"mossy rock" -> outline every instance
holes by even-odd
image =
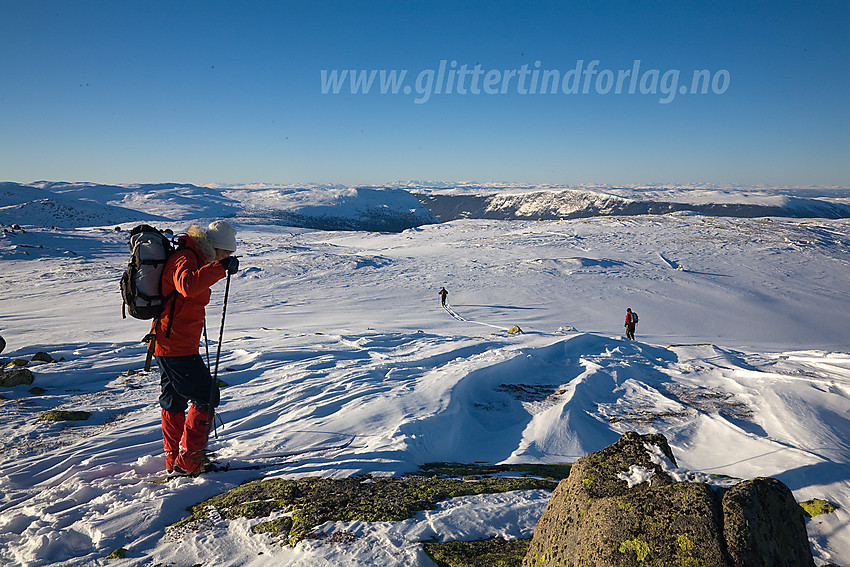
[[[123,548],[118,548],[111,553],[111,554],[106,557],[107,560],[122,559],[126,558],[127,550]]]
[[[764,565],[814,567],[801,510],[785,485],[775,479],[756,479],[740,483],[720,494],[704,483],[675,481],[650,455],[651,446],[657,447],[675,467],[675,461],[665,438],[659,434],[643,436],[630,431],[613,445],[579,459],[573,466],[568,477],[559,484],[538,524],[523,563],[524,567],[560,567],[564,565],[591,567],[739,567]],[[651,480],[629,486],[633,466],[642,468],[640,476]]]
[[[819,499],[812,499],[801,503],[800,506],[803,510],[805,517],[810,518],[820,515],[830,513],[836,510],[837,506],[825,500]]]
[[[45,352],[38,352],[30,359],[34,362],[38,362],[55,363],[56,361],[51,355]]]
[[[10,367],[21,367],[26,366],[29,362],[29,360],[20,358],[15,358],[17,359],[13,359],[5,366]]]
[[[35,386],[37,387],[30,388],[29,391],[32,395],[37,396],[42,395],[47,392],[47,390],[43,388],[39,387]]]
[[[420,466],[421,474],[437,475],[449,477],[461,477],[493,475],[513,472],[529,476],[535,476],[555,480],[562,480],[570,474],[571,463],[543,464],[526,463],[497,465],[483,464],[468,464],[448,462],[433,462]]]
[[[49,410],[40,414],[37,421],[83,421],[91,417],[91,412],[81,411]]]
[[[772,478],[757,478],[737,484],[724,493],[722,499],[724,537],[734,565],[775,565],[814,566],[805,525],[803,510],[796,502],[789,488],[779,480]]]
[[[0,371],[0,387],[13,387],[21,385],[30,385],[34,382],[34,377],[31,371],[25,368],[20,368],[10,371]]]
[[[122,559],[126,558],[127,550],[123,548],[116,548],[111,554],[106,557],[107,560]]]
[[[262,522],[256,525],[251,528],[252,533],[259,534],[265,533],[272,534],[289,534],[293,524],[292,518],[287,516],[266,522]]]
[[[501,538],[494,538],[490,539],[465,542],[455,541],[442,543],[434,541],[425,542],[423,546],[426,554],[440,567],[520,567],[522,560],[528,549],[530,540],[526,539],[507,541]]]
[[[191,515],[175,525],[179,526],[207,517],[209,505],[215,507],[224,518],[231,519],[241,517],[248,519],[266,517],[277,511],[289,511],[291,520],[271,521],[259,524],[254,529],[296,543],[317,526],[328,521],[399,521],[412,517],[417,511],[433,509],[439,501],[459,496],[533,489],[554,489],[555,482],[530,478],[491,477],[474,482],[416,475],[395,478],[374,478],[358,476],[342,479],[317,478],[256,480],[246,483],[189,508]]]

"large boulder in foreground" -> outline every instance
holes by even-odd
[[[0,387],[9,387],[9,388],[21,385],[30,385],[34,382],[34,377],[31,371],[24,368],[9,370],[0,370]]]
[[[614,445],[579,459],[573,466],[568,477],[559,484],[536,528],[531,544],[523,562],[524,567],[568,567],[652,566],[749,567],[754,565],[789,566],[814,566],[802,512],[788,488],[776,479],[760,478],[740,483],[727,490],[699,482],[681,482],[672,477],[677,464],[665,437],[659,434],[642,436],[629,431]]]

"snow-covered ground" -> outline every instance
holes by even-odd
[[[29,365],[45,394],[31,395],[28,386],[0,389],[0,564],[94,566],[119,546],[128,549],[128,558],[114,565],[433,565],[421,549],[421,539],[529,538],[549,494],[533,491],[456,499],[404,522],[373,524],[358,522],[324,526],[358,536],[348,544],[315,539],[284,549],[251,532],[249,521],[213,521],[196,531],[177,534],[166,530],[189,506],[257,475],[257,471],[233,471],[158,485],[146,481],[162,469],[157,373],[127,375],[143,365],[146,322],[122,318],[118,281],[127,259],[126,230],[141,219],[168,215],[167,197],[179,210],[178,220],[153,223],[180,231],[195,218],[252,210],[254,214],[230,219],[239,231],[241,271],[231,281],[219,376],[226,381],[220,414],[225,423],[211,443],[222,461],[245,465],[249,455],[336,445],[354,437],[346,449],[305,454],[261,472],[269,476],[401,474],[433,461],[566,462],[606,446],[628,430],[665,433],[682,468],[742,478],[773,476],[788,484],[799,502],[816,496],[840,505],[836,512],[807,521],[816,563],[850,564],[850,353],[846,315],[850,276],[850,220],[717,218],[684,213],[558,221],[463,220],[422,226],[396,233],[322,231],[284,226],[257,213],[262,203],[250,189],[230,190],[205,200],[195,187],[119,195],[55,193],[52,198],[140,209],[144,213],[100,221],[101,226],[28,217],[10,221],[12,202],[0,202],[4,223],[17,222],[27,231],[3,232],[0,241],[0,333],[8,343],[3,358],[27,357],[44,350],[63,362]],[[54,408],[90,411],[91,419],[70,426],[35,421],[41,411]],[[225,284],[219,283],[206,314],[214,354]],[[627,306],[641,314],[635,343],[624,339],[622,324]],[[437,292],[443,285],[460,320],[440,308]],[[293,198],[286,190],[260,188],[280,200]],[[516,336],[501,331],[514,324],[525,332]]]

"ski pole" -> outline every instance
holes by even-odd
[[[211,387],[210,396],[210,413],[213,423],[214,435],[217,440],[217,430],[215,424],[215,419],[213,403],[213,398],[215,389],[217,386],[217,377],[223,333],[225,322],[225,316],[231,276],[230,272],[228,272],[226,280],[226,285],[222,313],[219,337],[217,348],[214,371]]]
[[[210,358],[208,340],[206,320],[205,318],[204,323],[204,336],[206,356],[207,367],[209,368],[210,366]]]

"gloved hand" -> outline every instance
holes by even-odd
[[[232,275],[237,273],[239,266],[239,262],[237,257],[233,256],[229,256],[219,261],[223,267],[224,267],[228,274]]]

